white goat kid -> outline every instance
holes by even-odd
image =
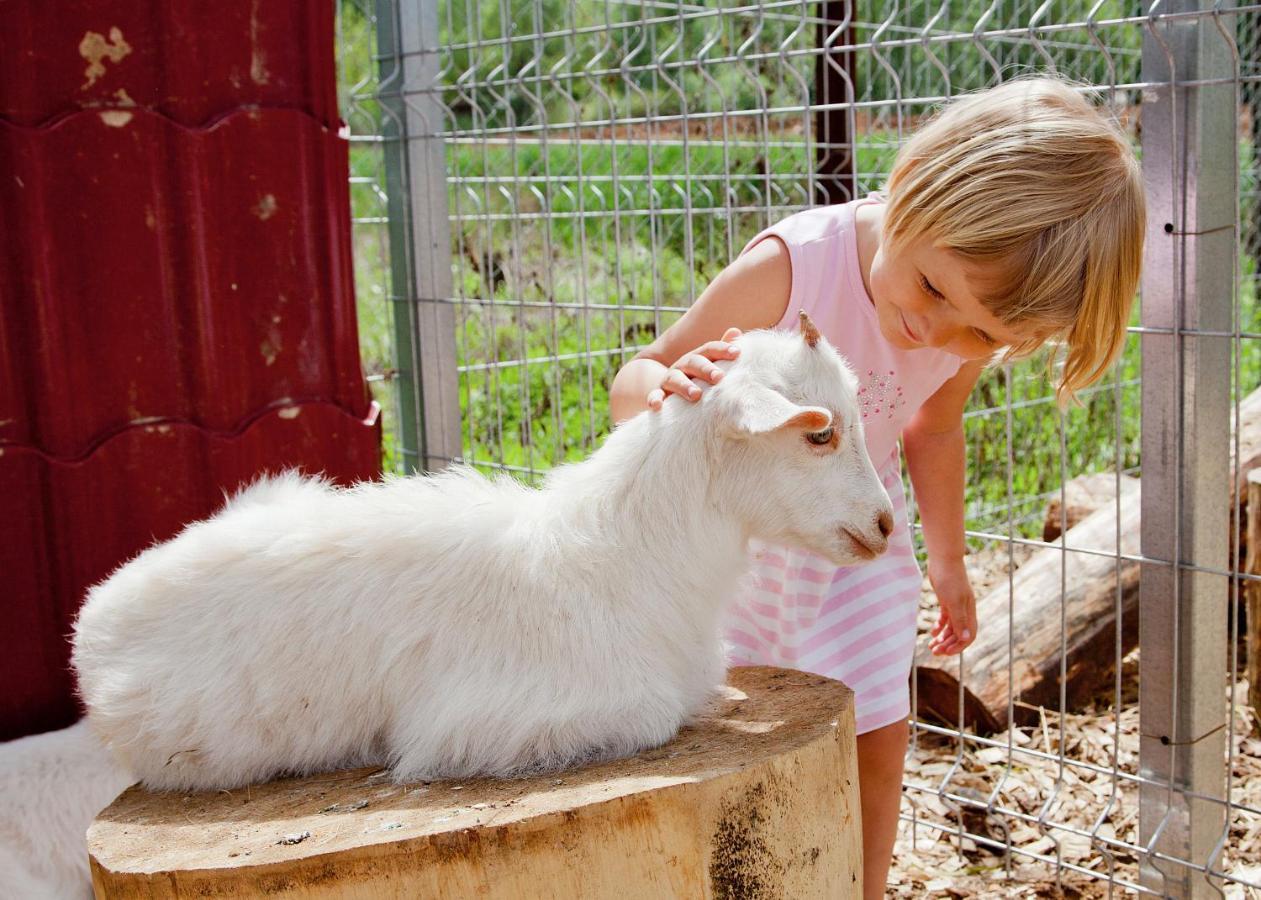
[[[260,482],[233,499],[220,513],[140,555],[90,592],[76,626],[73,658],[91,723],[128,769],[156,789],[227,789],[281,775],[385,761],[399,780],[517,774],[628,754],[667,742],[705,703],[724,675],[720,630],[724,604],[745,572],[749,537],[804,546],[842,565],[872,558],[886,549],[891,504],[866,453],[852,372],[802,314],[802,335],[752,331],[739,339],[741,358],[694,405],[674,398],[660,413],[639,415],[618,427],[591,459],[554,470],[539,491],[502,477],[492,482],[468,469],[340,489],[291,474]]]

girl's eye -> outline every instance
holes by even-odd
[[[988,347],[992,347],[997,346],[997,341],[989,335],[982,331],[974,329],[974,334]]]
[[[815,445],[826,445],[831,441],[834,431],[834,427],[830,426],[818,432],[807,433],[806,437],[809,442]]]
[[[938,299],[944,299],[944,295],[935,288],[927,279],[924,275],[920,274],[919,279],[921,288],[930,295]]]

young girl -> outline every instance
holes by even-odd
[[[928,557],[928,575],[941,609],[929,644],[935,654],[957,654],[973,641],[977,630],[975,599],[964,568],[964,403],[983,369],[993,360],[1026,357],[1050,340],[1067,346],[1057,392],[1062,400],[1101,377],[1120,352],[1139,275],[1145,216],[1140,168],[1124,136],[1080,94],[1056,79],[1028,77],[952,102],[901,149],[887,183],[887,198],[877,196],[795,214],[757,235],[679,320],[619,371],[610,394],[614,421],[659,408],[669,394],[695,401],[701,394],[693,379],[716,383],[723,375],[713,361],[735,358],[740,329],[793,326],[802,308],[858,372],[866,444],[892,498],[897,519],[887,553],[869,565],[840,569],[796,548],[755,546],[751,586],[736,602],[727,628],[732,664],[788,665],[839,679],[855,690],[866,898],[882,897],[896,831],[908,730],[909,688],[921,575],[914,557],[900,481],[899,436],[918,505]]]

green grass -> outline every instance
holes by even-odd
[[[780,213],[761,209],[728,215],[698,179],[682,179],[682,147],[667,147],[652,153],[640,145],[611,149],[558,144],[548,148],[520,147],[511,159],[505,151],[458,147],[448,158],[452,174],[479,183],[487,173],[519,176],[513,193],[476,205],[453,189],[449,202],[454,217],[452,275],[460,301],[457,340],[460,365],[473,367],[460,378],[464,456],[477,464],[521,470],[524,478],[589,453],[609,430],[608,385],[626,357],[671,323],[749,237]],[[1054,402],[1044,359],[1017,364],[1008,378],[1001,368],[985,375],[970,401],[966,423],[969,474],[967,502],[969,528],[1005,533],[1011,523],[1019,535],[1038,535],[1045,502],[1065,476],[1112,469],[1139,472],[1141,342],[1134,336],[1112,378],[1082,396],[1082,405],[1061,413]],[[378,281],[370,278],[359,281],[365,361],[371,370],[388,371],[388,322]],[[1244,329],[1257,327],[1253,260],[1243,259],[1240,300]],[[592,188],[617,168],[621,209],[654,209],[654,215],[616,215],[607,190],[601,196]],[[685,158],[692,173],[714,172],[720,149],[693,146]],[[733,173],[757,171],[759,147],[730,150],[725,162]],[[1245,341],[1240,381],[1246,391],[1261,380],[1257,349]],[[804,148],[776,147],[770,171],[786,172],[804,158]],[[877,172],[888,155],[883,143],[865,149],[860,167]],[[691,214],[665,212],[659,197],[689,198]],[[775,178],[784,197],[803,189],[804,179]],[[538,196],[524,187],[531,173],[550,173]],[[669,311],[627,310],[625,306],[676,307]],[[1012,403],[1009,449],[1007,401]],[[376,248],[366,240],[358,249],[373,252]]]

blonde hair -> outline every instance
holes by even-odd
[[[1123,349],[1127,324],[1140,273],[1146,214],[1140,166],[1124,134],[1071,85],[1054,77],[1021,78],[950,103],[900,149],[888,182],[883,238],[895,247],[926,236],[970,262],[984,266],[986,278],[975,285],[978,298],[1003,324],[1029,337],[1007,349],[1003,359],[1026,358],[1048,341],[1068,344],[1056,392],[1061,401],[1100,379]]]

